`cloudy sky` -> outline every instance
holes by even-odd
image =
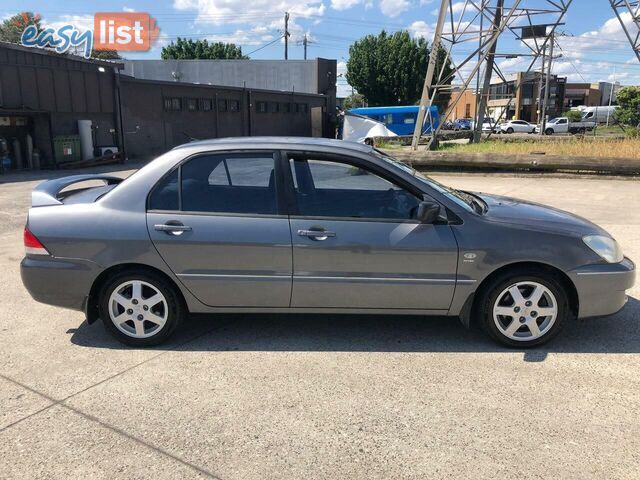
[[[303,58],[301,41],[305,32],[310,40],[308,54],[310,58],[321,57],[338,59],[338,73],[344,72],[349,45],[366,34],[377,34],[383,29],[390,32],[406,28],[415,36],[424,36],[431,41],[439,2],[435,0],[154,0],[128,0],[124,3],[80,0],[5,0],[0,7],[1,17],[26,9],[40,13],[48,24],[72,23],[81,28],[91,28],[95,11],[137,11],[150,13],[157,21],[162,32],[160,44],[182,37],[233,42],[242,46],[244,52],[257,59],[283,59],[282,34],[284,11],[290,12],[290,43],[289,58]],[[558,38],[559,46],[555,53],[562,56],[555,61],[554,72],[569,77],[569,81],[617,80],[624,84],[640,84],[640,63],[635,57],[607,0],[574,0]],[[499,42],[498,51],[508,53],[525,53],[527,48],[505,35]],[[526,57],[502,60],[501,65],[504,73],[512,73],[521,69],[527,61]],[[458,60],[474,48],[471,42],[454,47],[454,59]],[[156,47],[149,52],[127,56],[134,58],[159,58],[160,49]],[[523,0],[521,6],[531,7],[543,5],[547,0]],[[351,91],[346,81],[339,78],[339,95]],[[461,10],[464,2],[456,2],[454,9]],[[507,7],[513,1],[506,0]]]

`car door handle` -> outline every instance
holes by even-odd
[[[336,237],[336,233],[331,231],[323,230],[318,229],[318,230],[314,229],[304,230],[306,229],[301,229],[296,232],[300,236],[305,236],[311,239],[316,240],[324,240],[330,237]]]
[[[154,229],[158,231],[162,231],[168,234],[173,235],[180,235],[184,232],[193,230],[190,226],[185,225],[176,223],[177,224],[168,223],[163,224],[158,224],[154,225]]]

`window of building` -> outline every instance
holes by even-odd
[[[418,198],[391,182],[369,171],[347,163],[307,158],[290,159],[290,166],[295,183],[295,191],[300,215],[307,216],[361,218],[376,218],[404,220],[414,218],[420,202]]]
[[[256,101],[256,111],[259,113],[266,113],[267,111],[267,102],[262,101],[258,101],[257,103]]]
[[[232,112],[239,112],[240,108],[240,102],[237,100],[229,100],[229,110]]]
[[[217,103],[217,107],[219,112],[226,112],[228,111],[228,107],[227,100],[225,99],[219,99]]]
[[[255,154],[224,154],[199,156],[181,166],[182,210],[201,212],[255,214],[277,214],[277,199],[276,194],[273,156],[265,153]]]
[[[205,99],[201,99],[201,109],[204,111],[209,111],[213,110],[213,103],[212,99],[208,99],[204,98]]]
[[[286,103],[282,103],[282,106],[281,111],[284,113],[291,113],[291,103],[287,102]]]
[[[270,102],[269,105],[270,108],[269,109],[271,113],[278,113],[280,110],[280,106],[278,102]]]
[[[188,111],[197,111],[198,109],[198,99],[194,98],[187,98],[186,101],[186,107]]]
[[[471,116],[471,106],[468,102],[465,106],[465,118],[470,118]]]
[[[182,110],[182,102],[181,98],[177,97],[164,97],[163,102],[164,110],[167,111],[178,111]]]

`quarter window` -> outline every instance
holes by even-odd
[[[348,163],[308,158],[291,158],[290,163],[296,196],[300,215],[307,216],[406,220],[415,218],[419,199],[390,181],[369,171]]]
[[[179,197],[178,190],[179,186],[178,179],[178,169],[176,169],[160,181],[153,190],[149,200],[149,210],[160,210],[175,211],[179,210]]]

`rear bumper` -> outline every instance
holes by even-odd
[[[92,284],[99,272],[99,266],[91,261],[76,259],[63,259],[52,257],[44,257],[26,256],[21,263],[21,276],[23,284],[34,300],[43,303],[76,310],[83,310],[85,299],[89,293]]]
[[[601,264],[584,266],[568,272],[577,290],[579,305],[578,318],[584,318],[611,315],[623,308],[627,301],[626,291],[634,285],[636,273],[634,262],[625,257],[622,262],[614,264]]]

